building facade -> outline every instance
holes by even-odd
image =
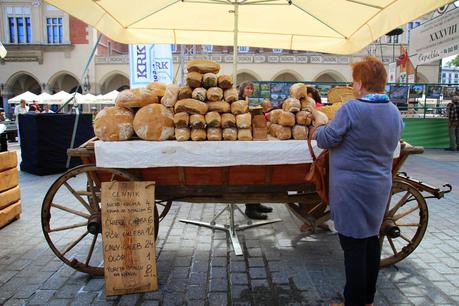
[[[453,66],[449,67],[442,67],[441,74],[441,83],[444,84],[459,84],[459,67],[456,67]]]
[[[97,47],[96,56],[90,63],[87,77],[80,79],[98,36],[97,31],[79,20],[40,0],[0,0],[0,39],[8,52],[7,58],[0,60],[0,94],[3,100],[3,105],[7,107],[6,100],[28,90],[36,94],[43,92],[53,93],[63,90],[69,92],[78,91],[82,93],[104,94],[113,90],[121,90],[129,87],[129,67],[128,46],[103,37]],[[401,45],[406,45],[409,39],[409,30],[420,24],[424,20],[417,20],[405,25],[405,32],[397,36],[384,36],[358,53],[347,56],[277,49],[252,48],[243,46],[239,47],[237,79],[237,83],[247,80],[280,81],[338,82],[348,82],[352,79],[349,65],[363,56],[370,54],[381,58],[386,64],[396,61],[399,55]],[[219,62],[222,67],[221,73],[232,74],[232,47],[205,45],[173,45],[174,68],[177,83],[180,83],[183,72],[179,59],[206,58]],[[417,67],[416,81],[423,83],[438,83],[439,62]]]

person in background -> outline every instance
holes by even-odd
[[[350,100],[338,110],[333,120],[327,125],[318,126],[310,131],[320,148],[329,149],[330,155],[329,197],[331,213],[344,255],[346,282],[344,290],[344,305],[356,305],[360,306],[373,304],[379,268],[381,252],[379,238],[379,234],[392,187],[392,169],[393,155],[402,134],[403,122],[399,111],[384,92],[387,76],[384,64],[376,57],[368,56],[352,64],[353,94],[358,99]],[[313,117],[317,115],[317,110],[312,109]]]
[[[14,110],[15,120],[17,128],[17,132],[18,142],[20,142],[19,123],[19,114],[24,114],[28,112],[29,111],[29,107],[27,105],[25,100],[23,98],[20,102],[20,104],[16,105]]]
[[[48,104],[44,104],[42,113],[53,113],[55,112],[50,109]]]
[[[321,97],[319,92],[316,88],[309,86],[307,86],[307,95],[315,101],[316,105],[314,106],[319,107],[323,106],[322,105],[322,102]]]
[[[246,205],[245,212],[246,216],[252,219],[264,220],[267,219],[267,215],[263,213],[268,213],[272,212],[273,208],[257,203],[247,203]],[[247,100],[252,95],[254,91],[254,84],[248,81],[245,81],[239,85],[238,96],[238,100]]]
[[[444,149],[450,151],[459,151],[459,96],[453,96],[452,100],[447,106],[448,127],[449,135],[449,148]]]
[[[33,105],[30,105],[28,113],[40,113],[40,111],[38,110],[36,105],[35,104],[31,104]]]
[[[38,101],[34,100],[33,99],[32,105],[34,105],[36,110],[39,112],[41,111],[41,108],[39,104],[38,105]]]

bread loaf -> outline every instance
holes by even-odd
[[[207,90],[207,97],[208,101],[213,102],[222,100],[223,96],[223,91],[221,88],[217,87],[212,87]]]
[[[145,106],[138,110],[136,114],[133,122],[133,126],[136,133],[139,138],[146,140],[166,140],[175,135],[174,130],[174,123],[173,116],[172,112],[165,107],[161,104],[150,104]]]
[[[190,127],[192,128],[203,129],[206,127],[206,123],[205,118],[203,115],[199,114],[192,114],[194,115],[190,115]]]
[[[306,140],[308,136],[308,128],[302,125],[295,125],[292,129],[292,134],[294,139],[299,140]]]
[[[237,89],[233,88],[231,88],[224,91],[224,100],[229,103],[231,103],[237,100],[238,98],[238,93]]]
[[[213,73],[217,74],[220,70],[220,65],[217,63],[213,61],[209,60],[191,60],[187,62],[187,68],[188,72],[190,72],[194,71],[199,72],[203,74],[208,73]]]
[[[290,87],[289,92],[290,96],[295,98],[301,101],[301,99],[303,99],[307,97],[307,87],[305,84],[301,83],[295,83]]]
[[[175,128],[175,139],[178,141],[187,141],[190,139],[190,135],[191,133],[189,128]]]
[[[283,126],[287,126],[291,127],[295,125],[295,115],[292,113],[284,111],[282,111],[279,116],[278,124]]]
[[[311,97],[307,97],[301,100],[301,109],[304,110],[310,108],[315,108],[315,101]]]
[[[179,91],[179,87],[177,85],[173,84],[170,84],[166,86],[166,88],[165,93],[161,100],[161,104],[162,104],[167,107],[173,107],[175,104],[176,103]]]
[[[188,86],[184,86],[179,89],[179,91],[178,95],[177,100],[188,99],[188,98],[192,98],[192,94],[193,90],[189,87]]]
[[[201,73],[197,72],[188,72],[186,79],[186,82],[189,87],[193,88],[197,88],[202,86],[202,80],[203,76]]]
[[[207,133],[206,129],[193,128],[191,131],[191,139],[194,141],[202,141],[206,140]]]
[[[282,140],[290,139],[291,137],[291,128],[289,127],[285,127],[278,124],[273,124],[275,123],[271,124],[269,129],[270,133],[272,136]]]
[[[224,140],[228,140],[232,141],[237,140],[238,136],[238,132],[236,128],[227,128],[223,129],[223,138]]]
[[[229,103],[223,101],[219,101],[217,102],[208,102],[207,104],[209,112],[210,111],[216,111],[220,113],[225,113],[230,112],[230,110],[231,108]]]
[[[218,83],[217,82],[217,78],[216,74],[212,73],[207,73],[203,75],[203,79],[202,84],[203,82],[203,87],[207,88],[216,87],[217,87]]]
[[[318,126],[327,124],[329,120],[328,119],[327,115],[320,111],[316,110],[314,110],[313,115],[313,120],[312,124],[315,126]]]
[[[236,124],[239,129],[243,129],[250,128],[251,126],[251,114],[249,113],[246,113],[242,114],[236,115]]]
[[[153,92],[153,93],[159,97],[163,97],[165,94],[166,88],[166,84],[159,82],[152,82],[148,84],[146,88]]]
[[[212,112],[208,112],[205,116],[205,119],[207,127],[216,128],[220,128],[221,126],[221,117],[219,113],[215,111],[210,111]]]
[[[270,122],[273,123],[277,124],[279,121],[280,114],[284,111],[280,109],[274,109],[268,114],[270,114],[269,117]]]
[[[294,113],[299,112],[301,108],[301,104],[299,100],[295,98],[289,97],[291,98],[288,98],[283,102],[282,107],[283,110],[286,111]]]
[[[235,116],[231,113],[225,113],[221,115],[222,127],[223,128],[235,128],[236,126],[236,120]]]
[[[189,115],[185,112],[178,112],[180,113],[175,113],[173,118],[174,122],[175,128],[185,128],[189,126]]]
[[[158,96],[151,91],[147,89],[143,88],[136,88],[134,89],[127,89],[120,92],[115,100],[115,105],[119,107],[128,107],[139,108],[149,104],[158,103],[159,101]]]
[[[252,120],[252,132],[253,140],[266,140],[267,138],[267,123],[265,118],[263,114],[258,114],[260,115],[254,115],[253,119]]]
[[[248,102],[244,100],[239,100],[237,101],[232,103],[231,106],[231,112],[235,115],[241,114],[243,113],[247,113],[249,109],[248,106]]]
[[[311,123],[312,114],[310,112],[306,111],[303,110],[296,113],[296,123],[300,125],[310,125]],[[306,123],[310,122],[309,123],[309,124]],[[309,122],[308,120],[309,117]]]
[[[228,89],[232,87],[233,85],[232,76],[230,75],[222,75],[218,76],[218,87],[220,87],[222,89]]]
[[[220,128],[208,128],[207,131],[207,139],[210,141],[221,141],[222,139],[222,129]]]
[[[128,140],[134,134],[133,125],[134,116],[132,112],[128,109],[116,106],[111,107],[106,107],[99,112],[96,117],[93,124],[94,132],[97,137],[101,140],[106,141],[119,141]]]
[[[206,100],[206,96],[207,92],[205,88],[201,87],[197,88],[195,88],[192,93],[192,98],[203,102]]]
[[[181,112],[185,112],[189,114],[204,114],[208,111],[208,107],[207,104],[198,100],[192,99],[183,99],[178,101],[177,101],[174,107],[176,113]]]
[[[250,128],[243,128],[239,129],[238,130],[238,140],[243,141],[251,141],[252,139],[252,132]]]

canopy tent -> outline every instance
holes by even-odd
[[[37,100],[39,104],[53,104],[48,102],[51,100],[52,100],[52,97],[53,96],[46,92],[42,92],[39,96],[38,94]]]
[[[76,99],[78,103],[83,104],[90,104],[97,103],[96,98],[95,96],[89,93],[85,94],[86,95],[82,95],[78,93],[76,95]]]
[[[357,52],[391,30],[452,1],[450,0],[335,0],[331,1],[315,0],[157,0],[153,1],[135,0],[127,1],[105,0],[46,0],[46,1],[94,27],[113,40],[129,44],[156,43],[233,45],[233,79],[236,75],[237,46],[244,46],[301,50],[340,54],[349,54]]]
[[[38,100],[38,96],[35,94],[28,91],[25,92],[8,100],[8,103],[20,103],[21,100],[24,100],[29,103],[35,100]]]
[[[64,91],[59,91],[59,92],[51,96],[50,100],[48,100],[48,104],[63,104],[70,99],[73,95]]]
[[[100,97],[98,96],[96,99],[97,102],[101,104],[114,104],[115,102],[115,100],[119,93],[119,91],[115,90],[112,91]]]
[[[450,0],[335,0],[331,1],[311,0],[157,0],[153,1],[135,0],[128,1],[102,0],[97,1],[89,0],[46,0],[46,1],[91,25],[112,39],[124,43],[154,43],[199,44],[234,45],[234,32],[238,34],[238,45],[246,46],[303,50],[340,54],[350,54],[360,50],[394,28],[413,20],[452,1]]]

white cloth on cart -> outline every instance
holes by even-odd
[[[113,168],[138,168],[161,167],[215,167],[249,165],[272,165],[313,163],[305,140],[296,140],[242,141],[213,141],[197,142],[189,141],[183,142],[169,141],[156,142],[152,141],[134,140],[121,142],[111,142],[95,141],[96,166],[100,167]],[[321,151],[313,140],[312,145],[317,156]],[[394,153],[394,159],[400,155],[400,144]]]

